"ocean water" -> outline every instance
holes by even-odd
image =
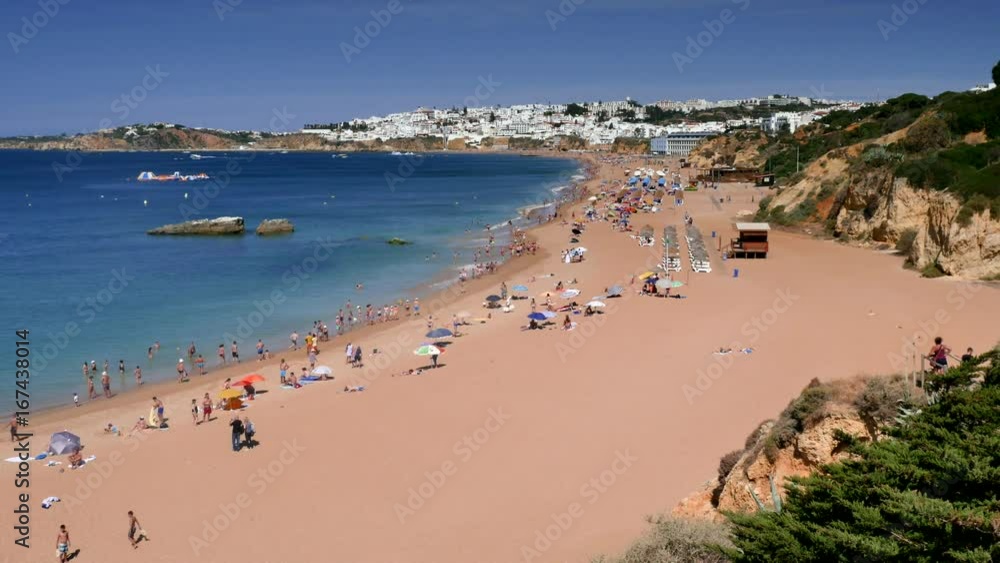
[[[380,303],[414,294],[433,280],[454,279],[461,264],[472,263],[472,248],[485,243],[484,226],[517,218],[517,210],[553,200],[553,189],[568,184],[580,166],[572,160],[516,156],[435,153],[424,155],[352,154],[344,160],[327,154],[243,152],[207,153],[198,161],[183,153],[90,153],[0,151],[0,325],[12,347],[16,328],[30,330],[32,404],[35,408],[71,402],[74,391],[87,396],[81,363],[95,359],[100,369],[107,358],[114,389],[119,389],[118,360],[126,362],[125,387],[132,388],[134,366],[141,365],[145,381],[174,377],[174,365],[193,341],[210,366],[217,364],[216,349],[227,335],[247,335],[239,340],[242,359],[253,359],[257,337],[275,354],[288,346],[287,335],[294,329],[304,336],[315,320],[324,320],[333,330],[335,313],[349,298],[353,304]],[[242,215],[249,231],[238,237],[171,237],[146,235],[148,229],[189,219]],[[146,169],[157,174],[206,172],[215,182],[137,182],[134,177]],[[260,238],[252,232],[263,218],[288,218],[296,225],[294,235]],[[413,241],[410,246],[391,246],[384,242],[393,236]],[[160,352],[150,362],[145,351],[158,340]],[[355,283],[364,283],[364,292],[356,292]]]

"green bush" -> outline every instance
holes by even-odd
[[[722,563],[730,560],[722,553],[722,549],[732,547],[725,525],[703,520],[687,519],[660,515],[646,520],[650,523],[650,528],[640,539],[635,542],[619,557],[600,557],[593,559],[594,563]]]
[[[862,417],[878,426],[883,426],[892,422],[899,413],[899,406],[909,406],[911,402],[911,390],[908,382],[902,377],[897,375],[892,377],[875,377],[868,380],[865,387],[854,401],[854,406]]]

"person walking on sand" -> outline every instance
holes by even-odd
[[[103,392],[106,398],[111,398],[110,381],[110,377],[107,371],[103,371],[101,378],[101,381]]]
[[[345,349],[345,353],[346,363],[348,364],[352,363],[353,359],[353,347],[352,343],[348,342]]]
[[[253,449],[254,445],[255,426],[248,417],[244,417],[243,421],[244,433],[246,445],[249,449]]]
[[[363,355],[362,353],[362,349],[360,345],[355,347],[354,354],[354,367],[363,367],[362,359]]]
[[[69,556],[69,549],[71,544],[70,537],[65,525],[60,525],[60,530],[57,536],[57,552],[59,556],[60,563],[68,562]]]
[[[133,548],[137,550],[140,539],[144,539],[149,542],[149,539],[146,534],[145,530],[143,530],[138,520],[133,511],[128,511],[129,523],[129,528],[128,537]]]
[[[156,409],[157,416],[159,423],[159,425],[162,429],[164,422],[164,413],[165,409],[163,404],[155,395],[152,399],[154,408]]]
[[[10,432],[11,442],[17,441],[18,433],[18,425],[16,416],[12,416],[9,424],[10,428]]]
[[[225,348],[223,344],[220,344],[217,351],[217,354],[219,358],[219,364],[222,365],[226,364]]]
[[[232,430],[231,434],[232,448],[234,452],[238,452],[242,446],[242,438],[244,431],[242,420],[234,414],[229,424],[230,424]]]

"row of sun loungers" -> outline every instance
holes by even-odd
[[[707,273],[711,272],[711,266],[708,252],[701,233],[699,229],[692,224],[686,225],[686,238],[688,246],[690,259],[693,271],[701,273]]]
[[[664,253],[661,268],[668,272],[679,272],[681,269],[681,265],[679,245],[679,240],[675,226],[666,226],[663,231],[663,237]]]

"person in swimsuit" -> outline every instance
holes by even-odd
[[[951,350],[948,346],[944,345],[942,337],[936,337],[934,341],[935,343],[927,357],[932,362],[932,370],[935,372],[942,372],[947,366],[947,360],[948,356],[951,352]]]
[[[220,364],[226,364],[225,348],[223,344],[220,344],[218,348],[217,354],[220,360]]]
[[[152,398],[155,409],[156,407],[157,416],[159,420],[160,426],[162,427],[164,420],[164,406],[162,402],[155,396]]]
[[[10,430],[11,442],[17,441],[18,431],[17,432],[18,426],[16,416],[12,416],[10,422]]]
[[[199,407],[197,403],[197,399],[192,399],[191,405],[191,409],[193,422],[197,425],[198,423]]]
[[[57,536],[57,550],[61,563],[68,561],[69,556],[70,538],[65,525],[60,525],[60,530]]]
[[[195,361],[197,367],[199,371],[199,375],[206,375],[205,365],[205,361],[204,357],[199,353]]]
[[[129,528],[128,537],[131,544],[134,549],[137,549],[139,540],[140,539],[145,537],[144,533],[133,511],[128,511],[129,523]]]
[[[288,370],[289,366],[284,358],[282,358],[279,367],[280,380],[281,384],[285,384]]]
[[[202,422],[209,422],[212,411],[212,402],[210,397],[208,393],[205,393],[202,402]]]
[[[231,354],[233,362],[239,363],[239,352],[237,342],[233,341],[231,348]]]
[[[110,383],[110,377],[107,371],[103,371],[101,378],[101,381],[104,394],[106,398],[111,398]]]
[[[134,371],[134,375],[137,386],[141,386],[142,384],[142,374],[141,367],[137,365]]]

